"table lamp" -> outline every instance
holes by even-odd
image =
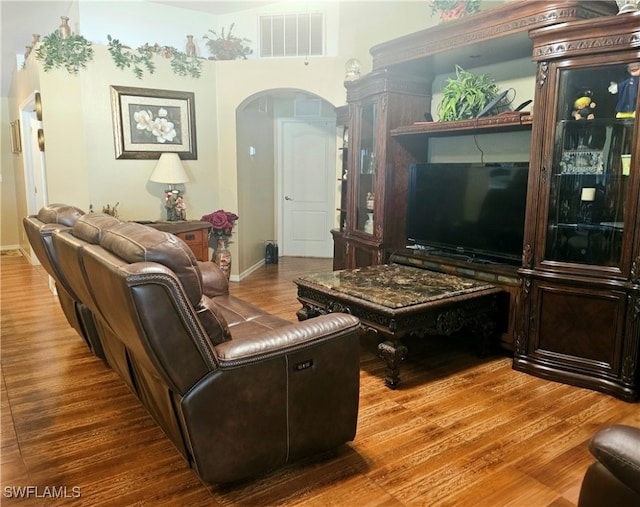
[[[184,203],[179,190],[173,188],[174,184],[188,183],[189,179],[177,153],[162,153],[150,177],[150,181],[168,184],[169,186],[164,195],[164,204],[167,211],[167,221],[186,220],[186,213]]]

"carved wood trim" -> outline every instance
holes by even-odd
[[[513,130],[530,128],[533,122],[533,118],[530,113],[520,112],[514,112],[510,113],[506,113],[496,116],[485,117],[466,120],[459,120],[443,122],[417,122],[412,125],[404,125],[391,130],[391,136],[397,136],[431,134],[443,132],[448,134],[457,131],[464,131],[471,130],[476,131],[485,129],[489,130],[493,129],[512,128]]]
[[[374,71],[400,63],[427,57],[443,52],[479,44],[486,41],[517,34],[559,23],[615,14],[615,6],[608,5],[604,2],[572,2],[513,2],[469,16],[450,24],[436,26],[374,46],[371,50]]]
[[[538,88],[543,88],[547,81],[549,69],[549,63],[546,61],[544,61],[539,63],[537,71],[537,82]]]
[[[529,334],[529,317],[530,299],[532,280],[530,276],[522,277],[522,287],[519,300],[518,301],[518,315],[520,315],[520,319],[517,325],[517,330],[514,337],[515,343],[514,343],[516,355],[522,356],[526,354]]]
[[[532,267],[533,263],[533,249],[531,244],[527,243],[523,248],[522,258],[523,266],[530,269]]]
[[[634,284],[640,284],[640,256],[638,256],[633,262],[631,268],[630,276],[631,278],[631,282]]]
[[[623,382],[627,384],[632,384],[634,383],[636,368],[636,362],[632,356],[629,355],[625,357],[622,368],[622,375],[621,377]]]
[[[386,71],[372,73],[358,80],[344,83],[347,90],[347,101],[350,103],[355,101],[359,101],[367,97],[378,95],[384,93],[394,93],[430,97],[428,90],[429,83],[427,79],[412,75],[405,75]],[[382,108],[387,107],[384,102]],[[382,100],[386,99],[385,95]]]
[[[578,40],[560,42],[541,45],[534,48],[533,55],[533,59],[567,57],[582,54],[591,54],[603,52],[608,52],[617,47],[624,48],[632,47],[640,45],[640,33],[633,33],[631,34],[616,34],[608,36],[595,37],[591,37]]]

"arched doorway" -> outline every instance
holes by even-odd
[[[264,259],[265,241],[277,240],[281,255],[317,257],[333,257],[333,246],[330,230],[337,225],[336,197],[337,177],[337,144],[336,121],[334,106],[318,96],[296,89],[267,90],[248,98],[236,109],[239,216],[243,219],[241,236],[243,261],[240,265],[258,267]]]

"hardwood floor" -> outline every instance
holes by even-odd
[[[465,342],[436,338],[410,343],[411,354],[401,368],[402,387],[394,392],[383,387],[383,366],[371,339],[363,339],[361,359],[361,393],[358,432],[355,441],[323,455],[308,459],[250,482],[228,486],[206,486],[201,483],[117,375],[92,354],[64,318],[56,298],[48,291],[46,273],[20,257],[2,257],[1,360],[2,384],[1,505],[166,506],[468,506],[576,506],[582,475],[592,459],[586,447],[589,439],[598,428],[615,422],[640,426],[640,407],[596,392],[546,381],[512,370],[508,356],[477,358]],[[291,282],[299,273],[331,270],[331,261],[285,258],[279,265],[267,265],[242,282],[231,284],[231,292],[291,321],[296,321],[295,285]],[[17,496],[17,488],[35,487],[28,498]],[[66,493],[67,499],[52,499],[50,495]]]

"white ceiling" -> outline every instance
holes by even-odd
[[[7,97],[17,54],[24,54],[26,47],[31,44],[35,32],[43,35],[51,33],[58,25],[60,16],[68,13],[75,0],[0,0],[1,43],[0,68],[1,75],[0,90],[0,96]],[[268,2],[262,1],[230,0],[226,1],[210,0],[206,1],[174,0],[147,0],[167,5],[213,14],[223,14],[253,8]]]
[[[73,1],[16,1],[0,0],[1,42],[1,70],[0,96],[8,96],[10,82],[15,64],[17,54],[24,54],[27,46],[31,44],[34,33],[47,34],[52,32],[52,21],[59,20],[60,16],[68,12]]]

